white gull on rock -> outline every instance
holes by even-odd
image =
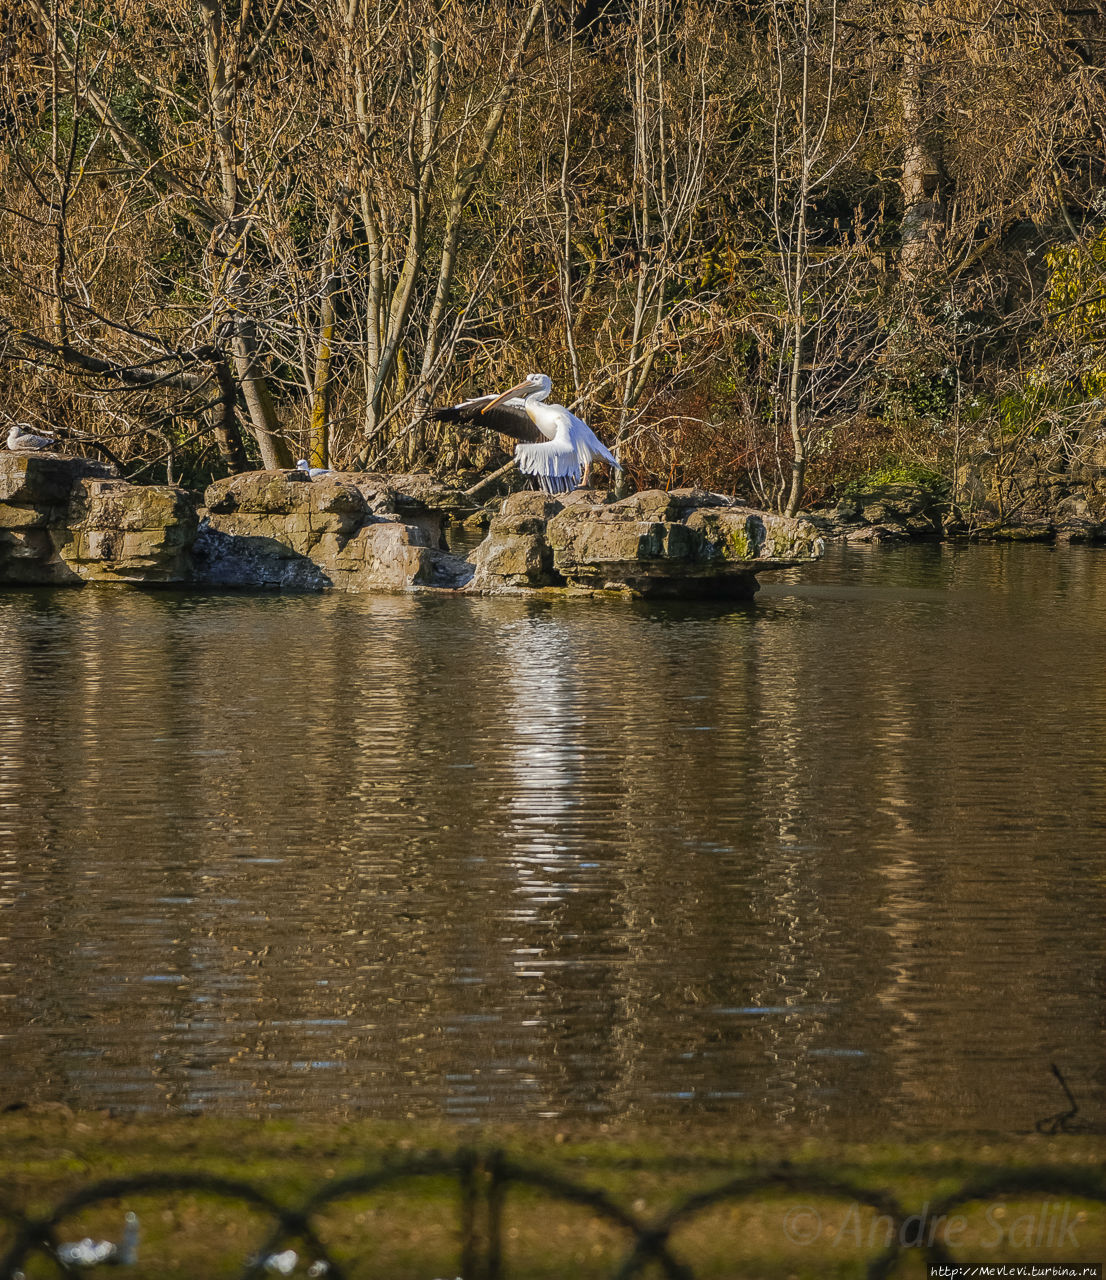
[[[9,450],[19,452],[28,452],[45,450],[56,444],[56,439],[50,436],[38,435],[30,431],[29,424],[12,423],[7,438],[7,446]]]

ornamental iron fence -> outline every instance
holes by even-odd
[[[859,1263],[855,1273],[874,1280],[891,1275],[905,1256],[922,1254],[929,1267],[954,1264],[943,1228],[958,1210],[997,1199],[1065,1196],[1080,1202],[1106,1202],[1106,1183],[1097,1170],[1043,1166],[980,1175],[919,1211],[904,1207],[892,1193],[786,1165],[741,1173],[685,1199],[655,1219],[645,1222],[602,1191],[547,1168],[522,1163],[501,1152],[463,1151],[416,1156],[329,1182],[298,1205],[290,1205],[248,1182],[199,1173],[155,1173],[97,1181],[70,1194],[46,1214],[30,1215],[0,1202],[0,1221],[6,1228],[7,1250],[0,1263],[0,1280],[21,1280],[29,1267],[38,1275],[46,1264],[55,1275],[74,1276],[108,1263],[133,1267],[138,1274],[148,1274],[139,1255],[136,1215],[127,1212],[128,1226],[120,1241],[63,1241],[67,1221],[97,1205],[126,1206],[128,1197],[191,1195],[215,1199],[270,1218],[267,1239],[238,1264],[229,1256],[219,1273],[254,1280],[274,1274],[353,1280],[353,1276],[393,1277],[393,1270],[374,1268],[370,1250],[353,1264],[337,1259],[322,1237],[318,1219],[354,1198],[376,1195],[417,1180],[449,1178],[457,1183],[458,1275],[465,1280],[502,1280],[527,1274],[524,1268],[508,1267],[503,1249],[505,1204],[511,1188],[525,1188],[586,1211],[625,1237],[624,1253],[610,1280],[626,1280],[649,1271],[672,1280],[695,1280],[696,1271],[673,1247],[672,1234],[718,1206],[743,1204],[765,1195],[814,1198],[862,1206],[880,1217],[886,1246],[874,1257]],[[791,1244],[810,1246],[812,1258],[817,1256],[818,1240],[809,1233],[821,1217],[809,1208],[814,1220],[783,1227]],[[743,1275],[742,1264],[735,1258],[733,1276]]]

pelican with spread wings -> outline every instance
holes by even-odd
[[[484,426],[519,441],[514,452],[520,471],[535,478],[543,491],[550,493],[566,492],[586,484],[592,463],[600,460],[619,470],[619,462],[583,421],[562,405],[544,403],[552,389],[551,379],[545,374],[531,373],[521,382],[501,394],[480,396],[455,405],[431,410],[429,416],[437,421]]]

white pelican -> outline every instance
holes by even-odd
[[[45,450],[57,443],[54,437],[34,434],[29,429],[29,424],[12,423],[7,438],[7,446],[10,451],[25,452]]]
[[[306,473],[312,479],[325,475],[330,474],[330,470],[325,468],[315,468],[311,467],[307,459],[299,459],[296,464],[297,469]]]
[[[552,382],[546,374],[530,373],[523,381],[501,394],[477,397],[452,406],[433,409],[429,416],[438,421],[484,425],[520,441],[513,452],[521,472],[536,478],[541,489],[550,493],[566,492],[586,483],[592,462],[602,461],[619,470],[619,463],[584,422],[562,405],[542,403],[551,394]]]

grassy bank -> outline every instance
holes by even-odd
[[[949,1216],[955,1257],[979,1262],[1101,1261],[1104,1253],[1102,1208],[1060,1187],[1062,1177],[1095,1178],[1103,1142],[1086,1137],[850,1143],[735,1136],[707,1129],[635,1131],[614,1127],[552,1133],[407,1124],[210,1120],[136,1121],[48,1110],[16,1113],[0,1118],[0,1164],[5,1205],[26,1214],[46,1214],[70,1194],[100,1180],[171,1171],[246,1181],[280,1204],[297,1207],[326,1185],[433,1150],[451,1154],[461,1147],[500,1148],[514,1164],[545,1169],[578,1186],[598,1188],[640,1222],[653,1221],[687,1197],[741,1175],[778,1170],[784,1161],[804,1190],[775,1187],[709,1208],[672,1232],[672,1251],[702,1276],[812,1277],[860,1275],[897,1230],[866,1205],[809,1190],[811,1179],[824,1178],[892,1196],[909,1216],[934,1206],[969,1182],[1036,1169],[1047,1175],[1037,1194],[996,1193]],[[341,1198],[313,1216],[320,1237],[349,1275],[425,1280],[459,1273],[461,1215],[457,1177],[426,1176],[380,1191]],[[167,1277],[233,1276],[266,1239],[273,1220],[254,1206],[191,1191],[135,1192],[73,1212],[58,1229],[59,1240],[119,1235],[124,1210],[138,1212],[142,1233],[137,1274]],[[507,1189],[502,1224],[505,1274],[530,1277],[609,1276],[629,1250],[630,1236],[589,1207],[570,1204],[544,1190],[514,1185]],[[923,1275],[920,1257],[901,1259],[896,1275]],[[25,1269],[28,1276],[57,1274],[41,1259]],[[296,1241],[302,1275],[313,1251]]]

